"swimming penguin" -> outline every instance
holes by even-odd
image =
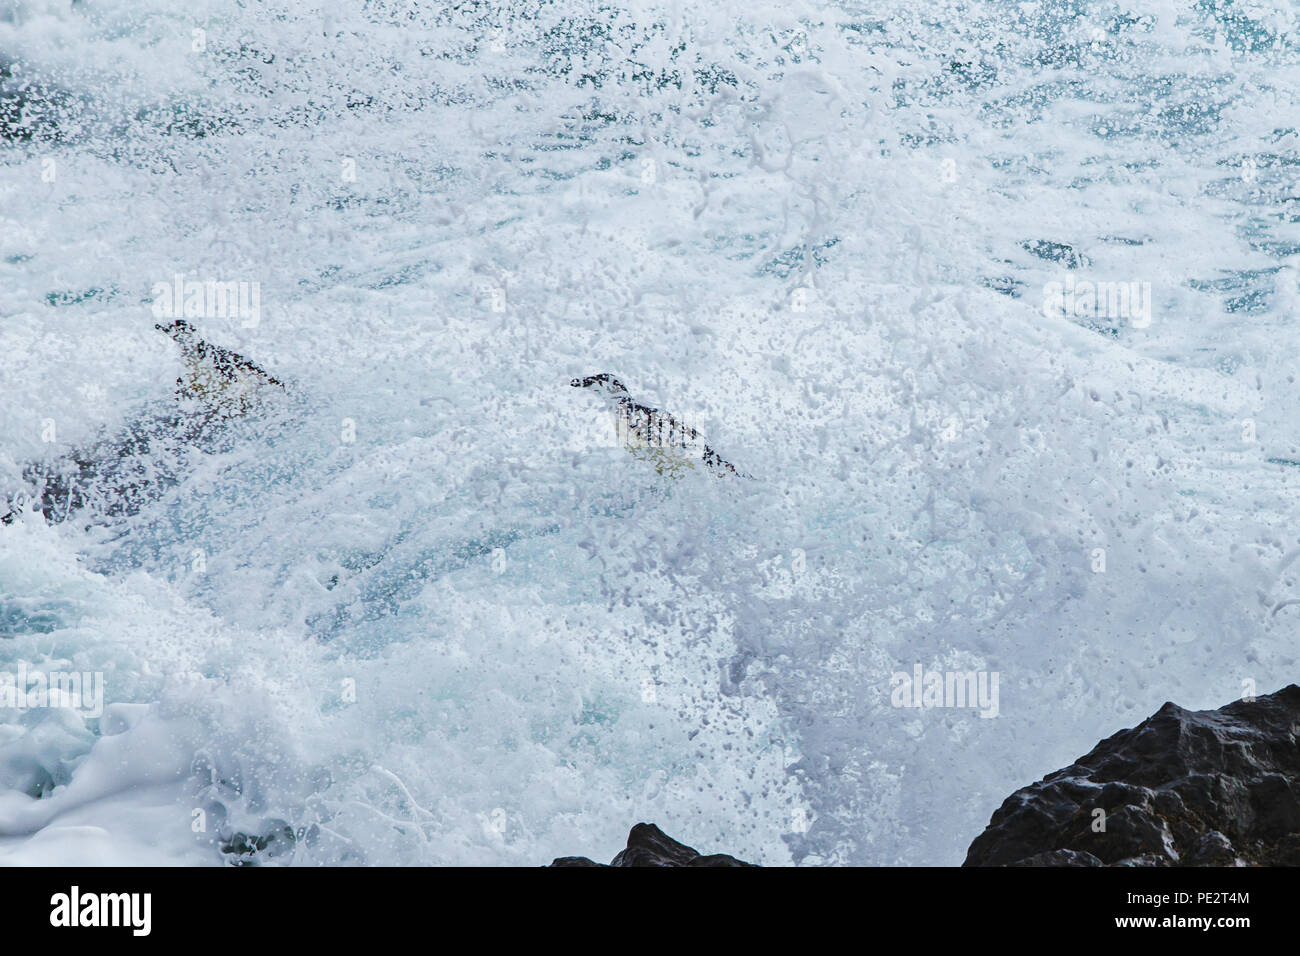
[[[227,424],[253,410],[269,387],[283,390],[283,383],[241,355],[205,342],[185,320],[178,320],[155,327],[171,336],[181,348],[186,371],[177,381],[176,403],[131,420],[115,433],[100,436],[88,446],[73,449],[55,458],[26,463],[21,474],[27,488],[8,498],[9,512],[0,515],[0,525],[12,524],[21,514],[37,510],[49,522],[59,522],[84,509],[107,518],[133,514],[183,480],[195,452],[221,450],[232,438]]]
[[[744,477],[733,465],[723,459],[703,441],[696,430],[664,412],[634,402],[625,386],[608,372],[571,380],[571,387],[590,388],[600,395],[614,415],[616,435],[621,444],[636,457],[653,462],[660,474],[679,475],[684,469],[693,469],[698,461],[718,476]]]
[[[241,415],[251,410],[266,387],[271,386],[283,389],[283,384],[253,362],[234,352],[211,344],[199,337],[193,327],[181,318],[166,325],[158,324],[155,328],[171,336],[181,348],[185,371],[177,380],[177,395],[179,399],[198,401],[211,413],[225,415]]]
[[[125,426],[116,433],[103,435],[87,446],[72,449],[55,458],[27,462],[21,473],[27,488],[9,497],[9,512],[0,517],[0,524],[9,525],[27,511],[39,512],[49,523],[59,523],[82,511],[110,518],[134,514],[178,483],[185,472],[195,433],[184,417],[175,415],[141,419]]]

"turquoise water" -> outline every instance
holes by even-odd
[[[103,672],[110,710],[97,718],[56,709],[0,710],[0,860],[528,864],[577,853],[608,859],[642,818],[697,847],[767,863],[956,864],[1001,799],[1171,700],[1201,708],[1294,681],[1297,477],[1297,351],[1296,14],[1286,3],[1164,3],[1141,15],[1107,3],[837,4],[516,3],[512,6],[87,3],[0,5],[4,102],[23,104],[0,149],[0,474],[87,444],[166,402],[179,368],[173,344],[153,330],[152,288],[176,275],[260,284],[261,316],[193,318],[210,340],[249,356],[288,383],[293,401],[192,462],[181,480],[134,514],[0,528],[0,665]],[[668,486],[604,438],[597,409],[567,381],[603,370],[694,426],[754,481],[722,482],[700,473]],[[1001,674],[1000,716],[891,707],[889,679],[918,665]],[[1065,279],[1150,287],[1150,323],[1092,310],[1045,315],[1046,287]]]

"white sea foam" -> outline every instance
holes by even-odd
[[[350,9],[153,2],[0,6],[0,54],[40,87],[62,89],[61,140],[10,143],[0,175],[0,467],[16,482],[21,463],[85,442],[167,398],[178,370],[174,344],[153,330],[151,289],[176,277],[259,283],[260,322],[204,318],[202,332],[288,381],[296,402],[195,463],[187,479],[131,518],[0,527],[0,666],[104,673],[104,718],[53,708],[0,716],[0,861],[220,862],[242,835],[269,862],[536,864],[576,852],[607,859],[643,818],[700,848],[764,862],[956,863],[1002,798],[1172,700],[1199,708],[1294,681],[1297,474],[1294,299],[1296,132],[1278,116],[1298,77],[1287,4],[1255,4],[1247,21],[1218,25],[1180,0],[1133,21],[1097,5],[975,3],[922,22],[907,5],[639,4],[618,11],[580,0],[442,15],[402,2]],[[591,408],[569,379],[603,371],[697,428],[753,481],[690,476],[666,490],[652,471],[595,436]],[[999,673],[999,714],[891,706],[891,674],[912,671]],[[1043,310],[1043,288],[1066,279],[1150,285],[1150,325]]]

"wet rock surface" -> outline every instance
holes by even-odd
[[[1235,702],[1214,711],[1188,711],[1170,702],[1136,727],[1111,736],[1073,764],[1013,793],[993,815],[987,829],[971,843],[964,866],[1183,866],[1300,865],[1300,686],[1290,685],[1271,695]]]
[[[629,834],[626,848],[618,853],[609,864],[601,864],[584,857],[564,857],[554,860],[551,866],[556,867],[734,867],[749,867],[756,866],[724,854],[703,855],[694,849],[669,837],[653,824],[639,823],[632,828]]]

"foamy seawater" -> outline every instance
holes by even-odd
[[[908,3],[680,4],[323,5],[0,1],[0,478],[16,489],[29,462],[55,459],[169,408],[181,360],[156,328],[163,291],[190,282],[233,283],[226,309],[198,302],[188,321],[286,383],[286,399],[196,455],[136,511],[0,526],[0,675],[89,675],[82,697],[0,707],[0,863],[540,864],[566,854],[609,859],[639,819],[697,847],[767,864],[956,864],[1004,797],[1172,701],[1198,709],[1295,681],[1297,635],[1300,206],[1295,9],[1279,0],[1214,9],[1171,1],[1139,15],[1105,3],[973,3],[920,15]],[[568,382],[612,371],[640,401],[679,414],[752,479],[662,478],[613,443],[593,397]],[[984,705],[909,694],[919,675],[975,674]]]

